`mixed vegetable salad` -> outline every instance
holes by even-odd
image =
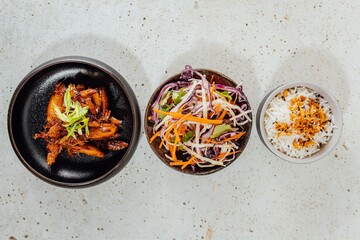
[[[226,162],[234,160],[237,153],[241,151],[238,140],[246,133],[245,125],[252,121],[251,114],[251,110],[246,97],[243,93],[241,85],[234,87],[216,83],[213,75],[207,76],[193,69],[191,66],[187,65],[176,82],[172,82],[163,86],[151,108],[152,115],[147,118],[154,123],[150,143],[159,138],[159,147],[169,151],[165,156],[169,159],[170,165],[184,169],[188,167],[195,171],[197,167],[205,168],[203,167],[225,166]]]

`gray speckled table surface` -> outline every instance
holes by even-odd
[[[229,1],[40,1],[0,0],[0,134],[3,138],[0,148],[1,157],[0,166],[0,239],[266,239],[360,239],[360,160],[355,150],[359,148],[360,131],[358,126],[360,97],[359,77],[360,73],[360,1],[317,0],[305,1],[296,0],[282,1],[255,0]],[[25,75],[39,64],[53,58],[68,55],[81,55],[96,58],[112,66],[126,78],[135,92],[143,115],[147,101],[155,88],[168,77],[179,72],[185,64],[217,70],[244,84],[244,89],[254,110],[269,90],[283,83],[301,80],[316,82],[327,89],[338,99],[343,111],[344,125],[342,137],[332,153],[320,161],[305,165],[290,164],[272,155],[262,144],[254,127],[249,144],[239,159],[227,168],[213,175],[198,177],[184,175],[165,166],[152,152],[142,131],[138,148],[129,164],[118,174],[105,183],[90,188],[74,190],[55,187],[35,178],[18,160],[11,147],[7,134],[7,109],[14,90]]]

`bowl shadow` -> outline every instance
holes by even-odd
[[[93,58],[108,64],[123,76],[131,87],[138,101],[141,116],[142,116],[147,104],[147,100],[151,95],[148,86],[151,86],[152,84],[144,69],[143,65],[141,61],[130,48],[120,43],[115,39],[110,38],[93,34],[78,34],[76,35],[62,39],[50,46],[44,51],[40,53],[39,57],[35,60],[33,65],[35,66],[50,59],[65,56],[81,56]]]
[[[329,91],[338,101],[343,111],[347,111],[349,100],[350,85],[346,74],[341,66],[341,64],[334,55],[323,49],[309,48],[304,48],[297,51],[295,55],[292,55],[287,58],[274,74],[273,79],[266,89],[272,90],[281,85],[292,82],[305,81],[314,83]]]

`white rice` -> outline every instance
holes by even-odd
[[[310,156],[320,150],[322,146],[326,144],[330,139],[334,130],[333,117],[329,104],[323,97],[313,90],[306,87],[295,87],[288,89],[287,88],[288,94],[285,98],[283,94],[284,91],[277,95],[268,105],[264,118],[264,125],[268,140],[270,141],[275,148],[289,156],[292,157],[301,159]],[[318,103],[323,112],[326,114],[328,122],[322,131],[318,131],[311,139],[315,144],[307,147],[303,146],[298,149],[293,146],[294,141],[304,140],[305,138],[303,133],[299,134],[291,131],[288,136],[278,136],[279,132],[275,127],[276,123],[285,123],[289,126],[294,122],[290,120],[290,114],[291,112],[289,108],[290,102],[293,98],[299,98],[301,95],[307,98],[304,109],[309,109],[308,100],[311,99]]]

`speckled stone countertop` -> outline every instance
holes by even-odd
[[[360,158],[356,151],[359,147],[360,61],[360,1],[277,0],[209,1],[52,1],[2,1],[0,3],[0,134],[3,138],[0,147],[1,158],[0,165],[0,239],[243,239],[360,239]],[[332,153],[320,161],[305,165],[291,164],[276,157],[262,144],[254,127],[249,144],[239,159],[226,169],[212,175],[201,177],[184,175],[165,166],[152,152],[142,131],[138,148],[129,164],[118,174],[105,183],[90,188],[73,190],[55,187],[36,178],[20,163],[12,149],[7,134],[7,109],[15,88],[26,74],[44,61],[67,55],[81,55],[98,59],[118,70],[128,81],[135,92],[143,115],[147,101],[155,88],[168,77],[179,72],[186,64],[218,70],[242,84],[254,111],[269,90],[283,83],[306,80],[320,84],[338,99],[343,111],[344,125],[342,137]]]

